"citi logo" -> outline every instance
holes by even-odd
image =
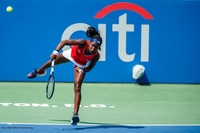
[[[131,39],[132,38],[127,38],[127,32],[134,32],[135,28],[135,24],[127,24],[127,13],[125,13],[118,17],[118,24],[112,24],[112,32],[118,32],[118,55],[120,59],[124,62],[131,62],[135,59],[136,53],[128,54],[126,53],[127,49],[127,39]],[[96,14],[94,17],[96,19],[102,19],[109,14],[118,10],[128,10],[133,11],[133,12],[138,14],[145,19],[149,20],[153,20],[153,16],[145,9],[139,5],[127,2],[118,2],[107,6],[103,8],[98,12]],[[149,33],[150,25],[148,24],[141,24],[141,39],[140,50],[141,48],[140,57],[140,61],[143,62],[149,62]],[[91,25],[84,23],[75,23],[66,28],[62,36],[62,40],[67,39],[69,39],[74,32],[81,31],[86,31],[87,27]],[[98,24],[98,31],[99,29],[103,40],[103,45],[102,43],[100,54],[101,54],[100,61],[106,61],[106,24]],[[63,50],[68,49],[66,46]]]

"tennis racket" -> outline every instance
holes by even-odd
[[[55,84],[54,73],[54,67],[55,59],[53,59],[51,63],[51,68],[50,75],[48,79],[48,81],[46,87],[46,95],[47,99],[51,99],[54,93]]]

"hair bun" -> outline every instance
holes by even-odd
[[[99,35],[100,37],[99,31],[98,31],[93,27],[88,27],[87,31],[86,32],[87,37],[91,38],[96,35]]]

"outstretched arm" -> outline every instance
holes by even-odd
[[[86,45],[86,40],[82,39],[78,39],[80,40],[64,40],[59,43],[56,48],[56,51],[59,51],[66,45],[70,46],[75,45],[79,45],[80,47],[84,47],[85,43]]]
[[[78,45],[80,48],[85,46],[86,42],[86,40],[82,39],[78,39],[80,40],[64,40],[59,43],[56,48],[50,56],[51,59],[55,59],[59,53],[60,50],[66,45],[70,46],[74,45]]]

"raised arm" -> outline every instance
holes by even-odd
[[[74,45],[79,45],[79,47],[84,47],[86,43],[86,40],[82,39],[77,39],[79,40],[64,40],[60,42],[57,46],[55,50],[59,52],[65,45],[71,46]]]

